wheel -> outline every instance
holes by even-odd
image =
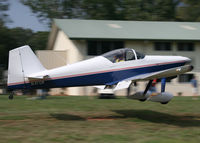
[[[14,96],[12,95],[14,94],[10,94],[9,97],[10,100],[12,100]]]
[[[139,101],[143,102],[147,100],[145,99],[139,99]]]
[[[168,104],[168,102],[161,102],[161,104]]]

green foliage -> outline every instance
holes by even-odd
[[[103,19],[110,20],[121,20],[125,19],[124,11],[125,9],[124,5],[124,1],[120,0],[83,0],[80,7],[82,8],[82,12],[85,13],[85,17],[84,15],[83,18],[92,19],[100,19],[105,20]]]
[[[16,28],[10,29],[6,32],[10,33],[10,34],[14,40],[15,42],[15,46],[11,48],[15,48],[21,46],[26,45],[28,44],[27,40],[31,38],[33,34],[32,30],[31,29],[27,29],[19,28],[20,27]]]
[[[179,3],[173,0],[164,0],[166,1],[160,0],[155,0],[151,1],[147,0],[119,0],[108,0],[110,1],[105,0],[101,1],[91,0],[84,0],[83,5],[84,3],[84,11],[88,16],[88,18],[97,19],[101,19],[122,20],[157,20],[161,21],[165,20],[169,21],[172,20],[176,20],[176,7]]]
[[[172,20],[176,20],[176,8],[180,1],[172,0],[155,0],[151,1],[147,0],[95,0],[63,0],[59,1],[55,0],[50,1],[40,0],[21,0],[24,4],[29,6],[37,15],[41,20],[49,18],[49,19],[58,18],[74,18],[93,19],[97,19],[120,20]]]
[[[8,64],[8,56],[9,50],[16,48],[20,46],[26,45],[30,45],[33,50],[42,50],[46,48],[47,41],[48,37],[48,32],[39,32],[35,33],[31,30],[29,29],[17,28],[9,29],[6,27],[2,25],[1,27],[0,25],[0,56],[0,66],[6,69]]]
[[[52,20],[54,18],[69,18],[92,19],[96,19],[117,20],[129,20],[164,21],[200,21],[200,1],[194,0],[135,0],[58,0],[53,0],[49,1],[43,0],[21,0],[21,2],[30,7],[34,13],[36,13],[40,20],[44,20],[48,19]]]
[[[183,0],[183,2],[182,6],[178,7],[178,12],[179,12],[177,17],[181,20],[184,21],[198,21],[199,23],[200,19],[200,1],[196,0]]]
[[[8,54],[9,50],[10,50],[15,47],[15,43],[16,43],[14,38],[12,37],[11,33],[7,32],[9,31],[9,29],[3,26],[0,26],[0,67],[4,67],[5,68],[8,62]]]
[[[4,23],[5,22],[9,22],[8,15],[4,12],[8,10],[9,6],[9,1],[7,0],[0,0],[0,25]]]
[[[46,46],[48,39],[49,32],[36,32],[38,33],[33,33],[29,40],[27,42],[28,46],[29,44],[33,50],[43,50],[47,47]]]
[[[7,0],[0,0],[0,69],[6,69],[8,64],[8,56],[9,50],[13,49],[17,47],[25,45],[29,45],[34,48],[32,49],[35,50],[41,50],[46,48],[46,45],[48,37],[48,32],[39,32],[35,33],[31,30],[29,29],[17,28],[9,29],[3,25],[7,22],[9,22],[8,16],[4,13],[9,9],[9,1]]]
[[[164,0],[166,1],[160,0],[155,0],[151,1],[147,0],[133,0],[135,1],[130,0],[126,0],[124,6],[125,4],[125,14],[127,21],[128,19],[135,20],[146,20],[155,21],[153,20],[162,21],[169,21],[176,20],[176,8],[179,3],[178,1],[170,0]]]
[[[82,2],[82,0],[53,0],[49,1],[45,0],[21,0],[22,3],[29,6],[32,10],[35,14],[36,13],[40,20],[46,20],[47,18],[51,19],[56,18],[72,18],[79,17],[79,9],[81,9],[80,6]]]

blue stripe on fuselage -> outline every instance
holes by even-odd
[[[108,83],[117,82],[122,80],[125,79],[139,75],[149,73],[160,71],[184,65],[186,63],[184,62],[180,63],[175,63],[171,64],[159,65],[147,67],[143,67],[130,69],[115,71],[100,73],[93,74],[80,76],[71,77],[58,79],[53,79],[44,81],[44,83],[40,85],[31,85],[31,83],[21,84],[8,86],[8,89],[12,89],[10,90],[17,89],[34,89],[47,88],[66,87],[83,86],[100,85],[104,85]]]

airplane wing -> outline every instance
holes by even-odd
[[[117,86],[113,89],[116,90],[122,89],[124,88],[128,88],[132,81],[149,80],[157,79],[165,77],[169,77],[178,75],[184,73],[190,69],[191,68],[193,68],[189,65],[186,65],[184,66],[173,68],[170,69],[157,72],[148,73],[135,76],[125,79],[122,80],[117,82],[110,83],[108,84],[110,85],[118,83],[117,84]]]
[[[178,67],[165,70],[159,71],[160,72],[155,72],[144,74],[139,75],[137,76],[131,77],[125,80],[139,81],[137,80],[150,80],[157,79],[165,77],[170,77],[185,73],[186,72],[190,70],[192,68],[194,68],[190,65],[184,65],[186,66],[182,66]]]

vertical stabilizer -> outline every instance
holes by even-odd
[[[8,74],[8,79],[7,83],[9,87],[11,85],[21,84],[25,83],[25,77],[26,77],[31,74],[46,70],[40,62],[39,60],[33,52],[30,47],[26,45],[9,51],[9,57]]]

